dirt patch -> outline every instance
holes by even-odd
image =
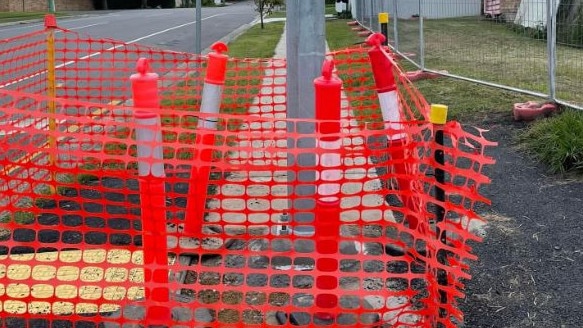
[[[583,323],[583,308],[580,296],[583,292],[583,232],[581,204],[583,197],[583,182],[577,178],[549,175],[544,168],[519,150],[515,143],[515,134],[525,125],[512,122],[509,114],[498,114],[487,118],[476,125],[490,130],[486,137],[499,143],[498,147],[489,150],[488,154],[496,159],[496,165],[487,169],[487,175],[492,178],[492,184],[484,188],[485,195],[493,201],[492,207],[481,211],[489,223],[487,236],[483,243],[473,246],[480,260],[471,266],[472,280],[467,283],[467,298],[459,304],[466,315],[466,327],[580,327]]]

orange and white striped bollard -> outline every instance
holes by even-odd
[[[407,162],[410,155],[407,149],[408,142],[405,130],[404,119],[402,115],[396,80],[394,74],[394,65],[388,54],[384,50],[382,45],[386,38],[380,32],[372,35],[367,39],[367,43],[372,47],[368,52],[376,85],[376,89],[383,119],[385,123],[385,129],[389,131],[388,140],[388,154],[390,158],[392,170],[399,190],[405,213],[405,217],[410,229],[417,229],[418,223],[417,214],[418,210],[413,198],[411,185],[412,181],[409,175],[412,173]]]
[[[318,157],[318,167],[320,171],[317,187],[317,194],[315,216],[315,239],[318,240],[316,250],[319,255],[316,262],[316,268],[320,273],[316,279],[316,287],[320,290],[315,300],[318,311],[313,315],[320,320],[330,321],[336,318],[334,311],[338,306],[338,296],[332,291],[339,288],[337,273],[339,264],[335,256],[339,252],[340,218],[341,212],[340,201],[340,181],[342,177],[341,165],[342,161],[340,150],[342,146],[341,129],[341,95],[342,81],[337,77],[333,75],[334,64],[332,60],[326,60],[323,65],[322,76],[314,80],[316,117],[318,123],[320,136],[318,143],[321,153]]]
[[[133,95],[133,102],[136,109],[134,116],[136,125],[135,129],[137,148],[140,198],[142,224],[144,264],[145,268],[146,298],[148,305],[145,319],[146,323],[166,323],[171,317],[167,302],[169,301],[168,280],[168,258],[166,228],[166,204],[163,157],[161,123],[159,114],[153,111],[160,107],[158,92],[158,75],[150,71],[148,59],[140,58],[137,64],[138,73],[130,77]]]
[[[200,111],[203,115],[198,120],[197,146],[200,147],[199,156],[199,167],[192,166],[191,175],[191,180],[189,188],[189,198],[187,202],[186,218],[184,228],[184,232],[189,235],[197,236],[202,234],[202,228],[206,211],[206,206],[211,169],[214,158],[215,139],[218,120],[218,116],[213,116],[208,114],[218,114],[220,110],[222,100],[223,90],[226,78],[226,73],[228,57],[225,53],[228,49],[226,45],[221,42],[217,42],[210,47],[214,51],[208,55],[208,64],[203,89]]]

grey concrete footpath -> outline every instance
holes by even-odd
[[[231,163],[236,166],[250,159],[257,165],[263,165],[268,163],[260,159],[270,160],[277,157],[277,164],[282,170],[273,174],[264,172],[234,172],[229,179],[233,182],[241,181],[248,178],[254,178],[259,182],[274,179],[283,185],[276,190],[282,193],[275,196],[282,197],[287,197],[287,156],[285,152],[287,145],[287,140],[281,140],[276,144],[271,140],[264,141],[254,140],[251,145],[245,140],[238,145],[244,149],[250,147],[257,150],[250,152],[241,152],[235,151],[230,157]],[[285,64],[283,61],[278,65],[277,59],[284,59],[286,50],[286,36],[284,32],[275,50],[275,68],[270,68],[265,71],[263,85],[249,110],[249,115],[269,119],[286,119],[285,106],[286,100],[285,96],[286,74]],[[381,183],[375,173],[362,169],[355,168],[347,170],[344,174],[354,180],[367,179],[363,186],[358,183],[350,184],[344,184],[342,194],[347,195],[355,194],[361,189],[371,193],[370,197],[363,197],[362,202],[366,207],[377,207],[385,201],[377,192],[381,189]],[[287,126],[283,120],[274,122],[252,123],[251,126],[244,126],[243,129],[261,131],[275,128],[276,133],[284,134]],[[360,137],[349,137],[351,133],[358,132],[354,129],[345,128],[343,132],[348,136],[343,141],[344,146],[355,147],[364,146],[364,139]],[[342,103],[342,119],[351,121],[346,125],[352,127],[357,126],[356,122],[351,113],[349,102],[344,95]],[[342,209],[349,209],[359,205],[361,199],[357,197],[342,197]],[[357,220],[359,213],[352,211],[344,211],[342,219],[347,222]],[[366,212],[363,221],[373,221],[378,219],[378,213]],[[257,208],[269,208],[269,201],[258,199]],[[367,164],[368,158],[359,158],[356,163],[347,163],[351,165],[362,165]],[[391,211],[385,211],[383,219],[394,220]],[[287,210],[287,201],[276,209],[282,213]],[[240,194],[245,190],[230,190],[229,194]],[[266,153],[265,149],[278,150],[273,154]],[[230,188],[245,188],[234,183]]]

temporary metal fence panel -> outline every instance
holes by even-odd
[[[572,2],[561,1],[557,11],[556,20],[556,31],[555,44],[551,44],[552,54],[557,57],[551,57],[551,61],[557,60],[555,66],[556,95],[557,99],[571,103],[583,108],[583,95],[580,90],[583,90],[583,2],[579,1],[570,1]],[[549,0],[558,3],[560,0]]]
[[[423,69],[442,72],[446,71],[453,76],[547,98],[578,108],[583,108],[583,97],[579,91],[583,86],[583,43],[583,4],[579,1],[543,0],[513,0],[487,1],[435,0],[420,0],[414,1],[394,0],[376,1],[381,4],[374,10],[387,10],[396,21],[391,30],[394,48]],[[374,31],[380,30],[368,17],[359,20],[361,24]],[[368,1],[356,2],[356,11],[368,10]]]
[[[452,74],[478,80],[486,81],[520,89],[528,90],[544,94],[548,92],[548,75],[547,46],[543,24],[540,29],[530,28],[531,25],[542,24],[537,17],[527,15],[520,18],[521,25],[507,22],[504,17],[497,17],[487,18],[479,15],[479,9],[476,15],[455,17],[444,19],[426,19],[423,33],[425,41],[423,45],[425,56],[426,68],[434,70],[445,70]],[[441,8],[450,8],[453,12],[467,5],[465,1],[453,0],[441,1]],[[545,0],[538,0],[537,4],[545,5]]]

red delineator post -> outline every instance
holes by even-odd
[[[137,66],[138,73],[131,76],[133,99],[135,110],[134,115],[136,126],[135,130],[137,146],[140,198],[141,210],[146,290],[146,299],[148,303],[145,321],[150,324],[162,324],[171,319],[170,311],[166,303],[169,301],[168,280],[168,258],[166,228],[166,202],[165,189],[161,124],[159,114],[154,111],[160,107],[158,92],[158,75],[150,71],[148,60],[144,58],[139,58]]]
[[[388,142],[388,153],[391,162],[392,172],[396,179],[397,185],[401,195],[401,200],[404,206],[410,212],[405,216],[410,229],[417,229],[418,221],[416,214],[417,210],[412,193],[410,171],[407,161],[410,155],[406,148],[408,143],[407,136],[404,130],[405,127],[403,123],[404,119],[402,115],[399,100],[397,86],[393,70],[394,65],[388,54],[384,50],[382,45],[386,38],[380,32],[372,35],[367,39],[367,43],[372,47],[368,52],[376,85],[378,97],[382,113],[383,120],[385,123],[385,129],[392,132],[387,136]]]
[[[224,52],[228,51],[227,46],[221,42],[217,42],[210,47],[214,51],[208,55],[208,64],[204,82],[200,112],[206,114],[199,117],[198,123],[197,147],[200,147],[199,156],[199,167],[193,166],[191,173],[191,183],[187,205],[186,217],[184,229],[186,234],[197,236],[201,234],[206,210],[207,193],[209,182],[209,177],[214,156],[215,137],[216,133],[218,116],[212,116],[207,114],[218,114],[220,110],[222,99],[223,89],[225,82],[228,57]]]
[[[326,60],[323,65],[322,76],[314,80],[316,120],[318,120],[320,137],[318,143],[321,152],[318,158],[319,177],[317,184],[317,195],[315,215],[315,239],[318,240],[316,250],[319,256],[316,262],[316,268],[319,272],[316,282],[316,286],[320,291],[316,297],[315,302],[318,309],[314,316],[322,320],[335,320],[335,310],[338,305],[338,297],[334,291],[339,288],[337,275],[339,264],[336,256],[339,252],[340,212],[340,180],[342,176],[341,166],[342,162],[340,151],[343,142],[340,137],[341,125],[341,95],[342,81],[333,75],[334,63],[330,60]]]

